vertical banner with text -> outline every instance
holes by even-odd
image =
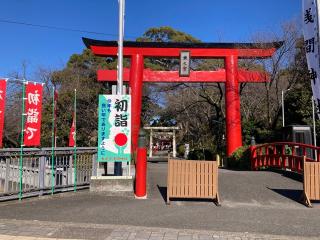
[[[319,5],[318,7],[319,0],[302,0],[303,4],[303,25],[304,43],[306,54],[308,66],[309,73],[309,77],[311,81],[312,90],[315,101],[316,99],[317,111],[319,117],[320,115],[320,55],[319,32],[319,22],[318,11]]]
[[[0,79],[0,147],[3,147],[3,132],[4,124],[5,112],[6,94],[6,80],[2,79]]]
[[[126,162],[131,160],[131,99],[130,95],[99,95],[99,110],[98,133],[98,162]]]
[[[26,83],[25,98],[26,96],[25,103],[25,114],[26,118],[25,123],[24,146],[39,146],[40,144],[41,129],[42,103],[42,94],[43,88],[42,84],[38,84],[31,82]]]
[[[56,142],[57,130],[57,126],[56,122],[57,118],[58,106],[57,108],[58,100],[58,91],[56,90],[54,90],[54,104],[53,102],[54,106],[54,115],[53,113],[54,120],[53,118],[54,124],[54,143],[55,141],[54,145],[56,148]]]
[[[74,147],[75,145],[75,113],[73,113],[73,118],[72,123],[69,134],[69,147]]]

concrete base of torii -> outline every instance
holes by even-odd
[[[133,177],[131,176],[104,176],[102,177],[91,177],[90,186],[90,192],[96,193],[100,193],[106,196],[124,196],[133,197],[134,195],[134,190]]]
[[[111,176],[114,172],[114,163],[108,162],[106,167],[101,163],[96,162],[93,167],[93,172],[92,176],[90,180],[90,192],[96,193],[100,193],[106,196],[123,196],[134,197],[134,186],[135,170],[134,166],[127,164],[122,164],[122,172],[127,176]]]

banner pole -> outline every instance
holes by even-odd
[[[77,146],[76,137],[76,118],[77,120],[76,115],[76,88],[74,91],[74,170],[75,168],[74,173],[74,190],[76,193],[77,189],[77,149],[76,144]]]
[[[52,95],[53,93],[52,102],[52,147],[51,164],[51,192],[52,196],[54,194],[55,182],[54,172],[55,160],[55,148],[54,150],[55,144],[55,96],[54,98],[55,92],[55,87],[53,87],[53,90]]]
[[[22,180],[23,168],[23,152],[24,134],[25,110],[25,84],[28,82],[24,81],[22,87],[22,110],[21,123],[20,148],[19,168],[19,201],[23,200],[22,199],[22,192],[23,188],[22,184],[23,184]]]
[[[316,126],[315,113],[315,109],[314,98],[313,95],[311,98],[312,102],[312,108],[313,124],[313,141],[315,142],[313,142],[315,147],[317,147],[316,134]],[[318,161],[317,150],[315,150],[315,160]]]
[[[118,73],[117,80],[117,93],[118,95],[122,95],[123,93],[123,48],[124,28],[124,24],[125,4],[125,0],[118,0],[119,4],[119,27],[118,31],[119,35],[118,42],[118,70],[117,75]]]

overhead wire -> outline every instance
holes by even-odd
[[[90,31],[78,29],[68,28],[54,26],[48,25],[35,24],[26,22],[15,21],[11,20],[4,19],[0,19],[0,23],[14,24],[18,25],[22,25],[32,27],[44,28],[48,29],[65,31],[74,32],[85,33],[89,34],[102,35],[116,37],[118,37],[118,34],[105,33],[103,32]],[[127,34],[127,37],[133,38],[137,38],[137,36],[128,36]]]

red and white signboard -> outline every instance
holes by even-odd
[[[54,90],[54,138],[56,141],[57,132],[57,128],[56,123],[58,108],[57,109],[58,99],[58,94],[57,90]]]
[[[73,113],[73,119],[72,124],[69,135],[69,147],[74,147],[75,145],[75,116]]]
[[[4,119],[5,115],[5,111],[6,93],[6,80],[2,79],[0,79],[0,147],[3,147],[3,143],[2,141],[3,135]]]
[[[42,92],[43,88],[42,84],[38,84],[30,82],[26,84],[25,95],[26,98],[25,103],[25,114],[26,118],[25,123],[24,142],[24,146],[39,146],[40,144],[41,128],[42,96]]]

